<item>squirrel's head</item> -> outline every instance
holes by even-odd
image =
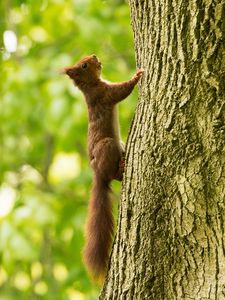
[[[78,87],[80,87],[85,84],[89,84],[99,79],[101,72],[102,67],[100,62],[96,55],[93,54],[82,59],[77,63],[74,65],[69,67],[65,67],[63,73],[67,74],[74,82]]]

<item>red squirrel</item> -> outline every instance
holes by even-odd
[[[108,263],[109,257],[114,231],[114,225],[112,209],[112,205],[110,197],[110,182],[114,179],[121,181],[124,168],[124,148],[120,138],[119,127],[116,110],[116,104],[126,98],[131,92],[143,74],[143,70],[138,70],[131,80],[119,83],[112,83],[102,80],[100,76],[102,67],[101,63],[96,55],[91,55],[82,59],[74,65],[69,67],[64,67],[64,73],[68,75],[73,81],[75,85],[83,92],[87,105],[89,118],[88,133],[88,149],[90,164],[94,173],[93,186],[89,203],[88,221],[86,227],[86,242],[83,253],[83,258],[87,269],[96,280],[104,277]]]

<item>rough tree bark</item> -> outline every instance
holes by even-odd
[[[117,299],[182,300],[225,299],[225,143],[225,0],[130,0],[131,13],[138,66],[145,69],[145,76],[140,85],[140,98],[127,145],[125,174],[124,178],[117,233],[113,247],[108,274],[99,299]]]

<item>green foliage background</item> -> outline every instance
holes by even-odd
[[[124,1],[78,0],[43,0],[31,1],[8,0],[0,2],[0,35],[1,59],[0,86],[1,90],[0,105],[0,261],[0,300],[24,300],[28,299],[69,300],[97,299],[100,287],[89,280],[82,263],[81,252],[84,241],[83,234],[92,176],[87,159],[86,144],[87,120],[86,106],[82,95],[65,76],[60,75],[60,69],[74,63],[82,57],[94,53],[100,58],[103,64],[103,77],[113,81],[127,80],[135,71],[135,62],[128,4]],[[122,138],[126,139],[136,103],[137,90],[124,103],[119,104]],[[7,29],[16,33],[18,43],[16,52],[10,53],[4,48],[3,35]],[[114,184],[115,194],[119,196],[120,185]]]

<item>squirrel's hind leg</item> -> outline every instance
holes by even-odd
[[[93,158],[91,161],[91,165],[95,173],[104,178],[111,181],[111,180],[116,179],[121,180],[121,175],[120,175],[122,168],[121,169],[120,162],[123,155],[123,154],[120,148],[113,138],[104,138],[96,144],[94,149],[93,150],[92,155],[93,153]],[[120,171],[118,175],[118,173],[119,169]]]
[[[114,179],[120,181],[122,181],[124,171],[125,163],[125,159],[124,155],[123,155],[120,160],[119,162],[118,169],[115,175]]]

